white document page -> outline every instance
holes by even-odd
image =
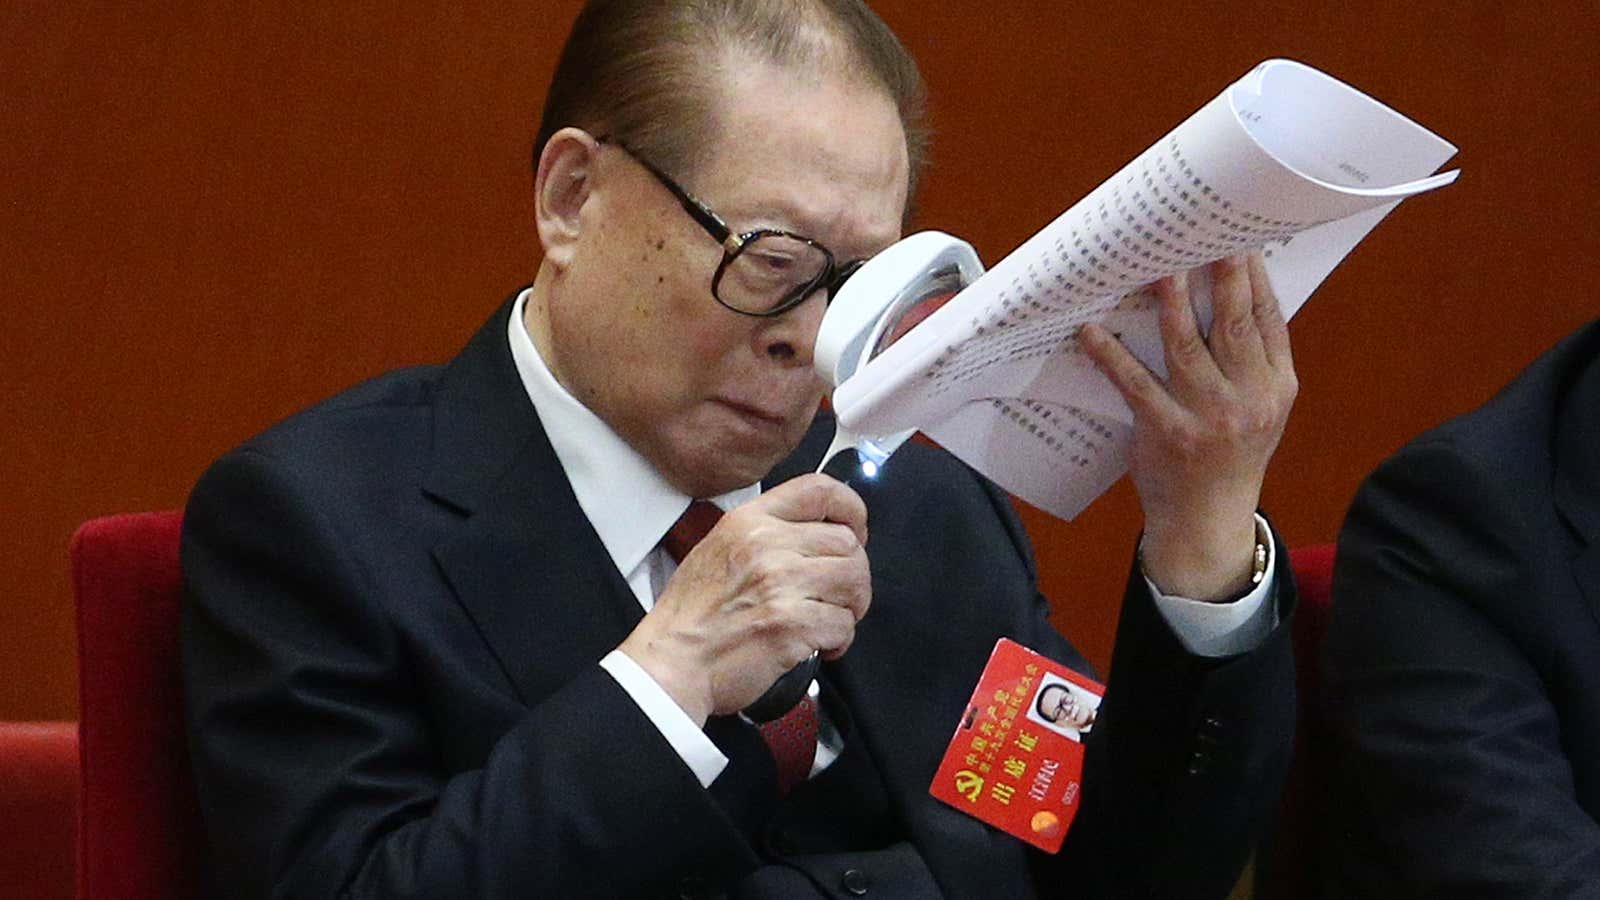
[[[1151,282],[1252,247],[1264,247],[1268,271],[1286,316],[1292,316],[1332,269],[1402,199],[1452,182],[1456,171],[1429,177],[1456,148],[1391,109],[1308,66],[1277,59],[1258,66],[1051,223],[838,387],[832,402],[842,424],[866,436],[919,428],[1002,486],[1064,519],[1074,516],[1124,472],[1132,413],[1077,346],[1077,330],[1088,321],[1104,322],[1153,370],[1164,374]],[[1209,322],[1209,292],[1203,284],[1194,294],[1203,325]]]

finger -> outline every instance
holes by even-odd
[[[1291,347],[1285,318],[1266,269],[1263,254],[1258,250],[1248,254],[1248,271],[1253,299],[1253,313],[1262,342],[1265,356],[1269,364],[1278,369],[1292,369],[1293,364]]]
[[[825,659],[832,661],[842,656],[853,643],[857,621],[847,610],[825,603],[814,603],[806,613],[807,623],[803,637],[807,644],[819,652]]]
[[[854,531],[846,525],[833,522],[813,522],[793,523],[783,522],[783,526],[788,533],[791,548],[803,556],[814,558],[833,557],[853,557],[863,552],[863,548]]]
[[[867,542],[867,510],[861,497],[847,485],[829,476],[812,473],[794,478],[766,492],[748,505],[768,515],[790,522],[831,522],[847,526],[855,535],[858,542],[863,545]]]
[[[803,560],[790,574],[789,593],[848,610],[857,621],[865,616],[871,601],[871,580],[869,567],[864,553],[852,558],[829,557]]]
[[[1198,393],[1215,393],[1224,386],[1224,378],[1200,332],[1191,302],[1187,282],[1190,273],[1174,276],[1157,281],[1158,319],[1168,373],[1168,386],[1184,400]]]
[[[1216,363],[1226,377],[1236,381],[1245,372],[1264,367],[1267,359],[1255,317],[1253,298],[1254,283],[1245,256],[1231,256],[1217,261],[1211,266],[1212,282],[1212,322],[1209,335],[1209,343]]]
[[[1079,345],[1118,391],[1135,415],[1149,419],[1163,419],[1181,414],[1178,404],[1158,378],[1101,325],[1091,323],[1083,326],[1079,332]]]
[[[850,557],[862,551],[862,547],[854,531],[846,525],[822,521],[793,522],[769,516],[755,519],[755,524],[735,540],[742,540],[752,549],[760,553],[771,551],[793,554],[801,558]]]
[[[813,652],[841,654],[853,640],[856,619],[848,609],[813,598],[794,597],[753,612],[742,629],[743,640],[757,642],[762,649],[762,655],[788,669],[802,661]]]

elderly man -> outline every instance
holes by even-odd
[[[892,33],[860,2],[597,0],[580,14],[551,87],[538,144],[535,217],[544,255],[532,286],[507,301],[451,364],[385,375],[289,420],[218,461],[195,490],[186,518],[186,674],[194,763],[220,885],[229,897],[1035,896],[1221,896],[1232,883],[1282,773],[1293,712],[1284,628],[1293,593],[1273,551],[1263,580],[1255,563],[1271,536],[1253,510],[1295,389],[1285,329],[1257,258],[1217,264],[1216,326],[1202,339],[1180,281],[1163,286],[1169,379],[1157,380],[1104,331],[1085,329],[1084,345],[1138,413],[1132,465],[1146,520],[1109,684],[1087,752],[1082,810],[1059,856],[1048,856],[928,796],[930,780],[996,639],[1004,635],[1082,670],[1087,665],[1049,625],[1026,538],[1005,496],[945,453],[910,445],[861,493],[812,471],[831,431],[810,357],[823,310],[848,267],[898,239],[921,161],[920,78]],[[759,727],[738,713],[814,650],[826,660],[808,695],[774,725]]]

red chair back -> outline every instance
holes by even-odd
[[[1320,656],[1331,612],[1331,585],[1336,545],[1326,544],[1292,549],[1290,554],[1299,596],[1292,635],[1296,657],[1298,709],[1294,754],[1275,828],[1258,860],[1254,896],[1260,900],[1298,900],[1316,896],[1316,847],[1321,793],[1326,782],[1328,741],[1321,712],[1323,697]]]
[[[71,554],[79,639],[81,797],[78,838],[77,897],[84,900],[186,900],[202,896],[205,854],[198,808],[189,767],[182,710],[178,627],[182,585],[178,556],[181,515],[174,511],[109,516],[84,523],[72,539]]]
[[[76,722],[0,722],[0,896],[48,900],[69,900],[73,897],[74,847],[78,789],[78,739]]]

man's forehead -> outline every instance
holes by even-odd
[[[860,252],[873,252],[893,242],[899,234],[907,200],[908,165],[904,134],[894,102],[883,89],[859,79],[835,76],[820,78],[758,63],[755,68],[730,79],[719,94],[710,146],[705,147],[694,180],[734,227],[780,227],[823,239],[831,236]]]
[[[900,238],[904,209],[904,191],[864,191],[843,181],[824,179],[787,179],[777,177],[752,188],[746,200],[737,205],[742,208],[732,225],[738,228],[777,228],[821,240],[837,253],[849,257],[864,257],[877,253]]]

